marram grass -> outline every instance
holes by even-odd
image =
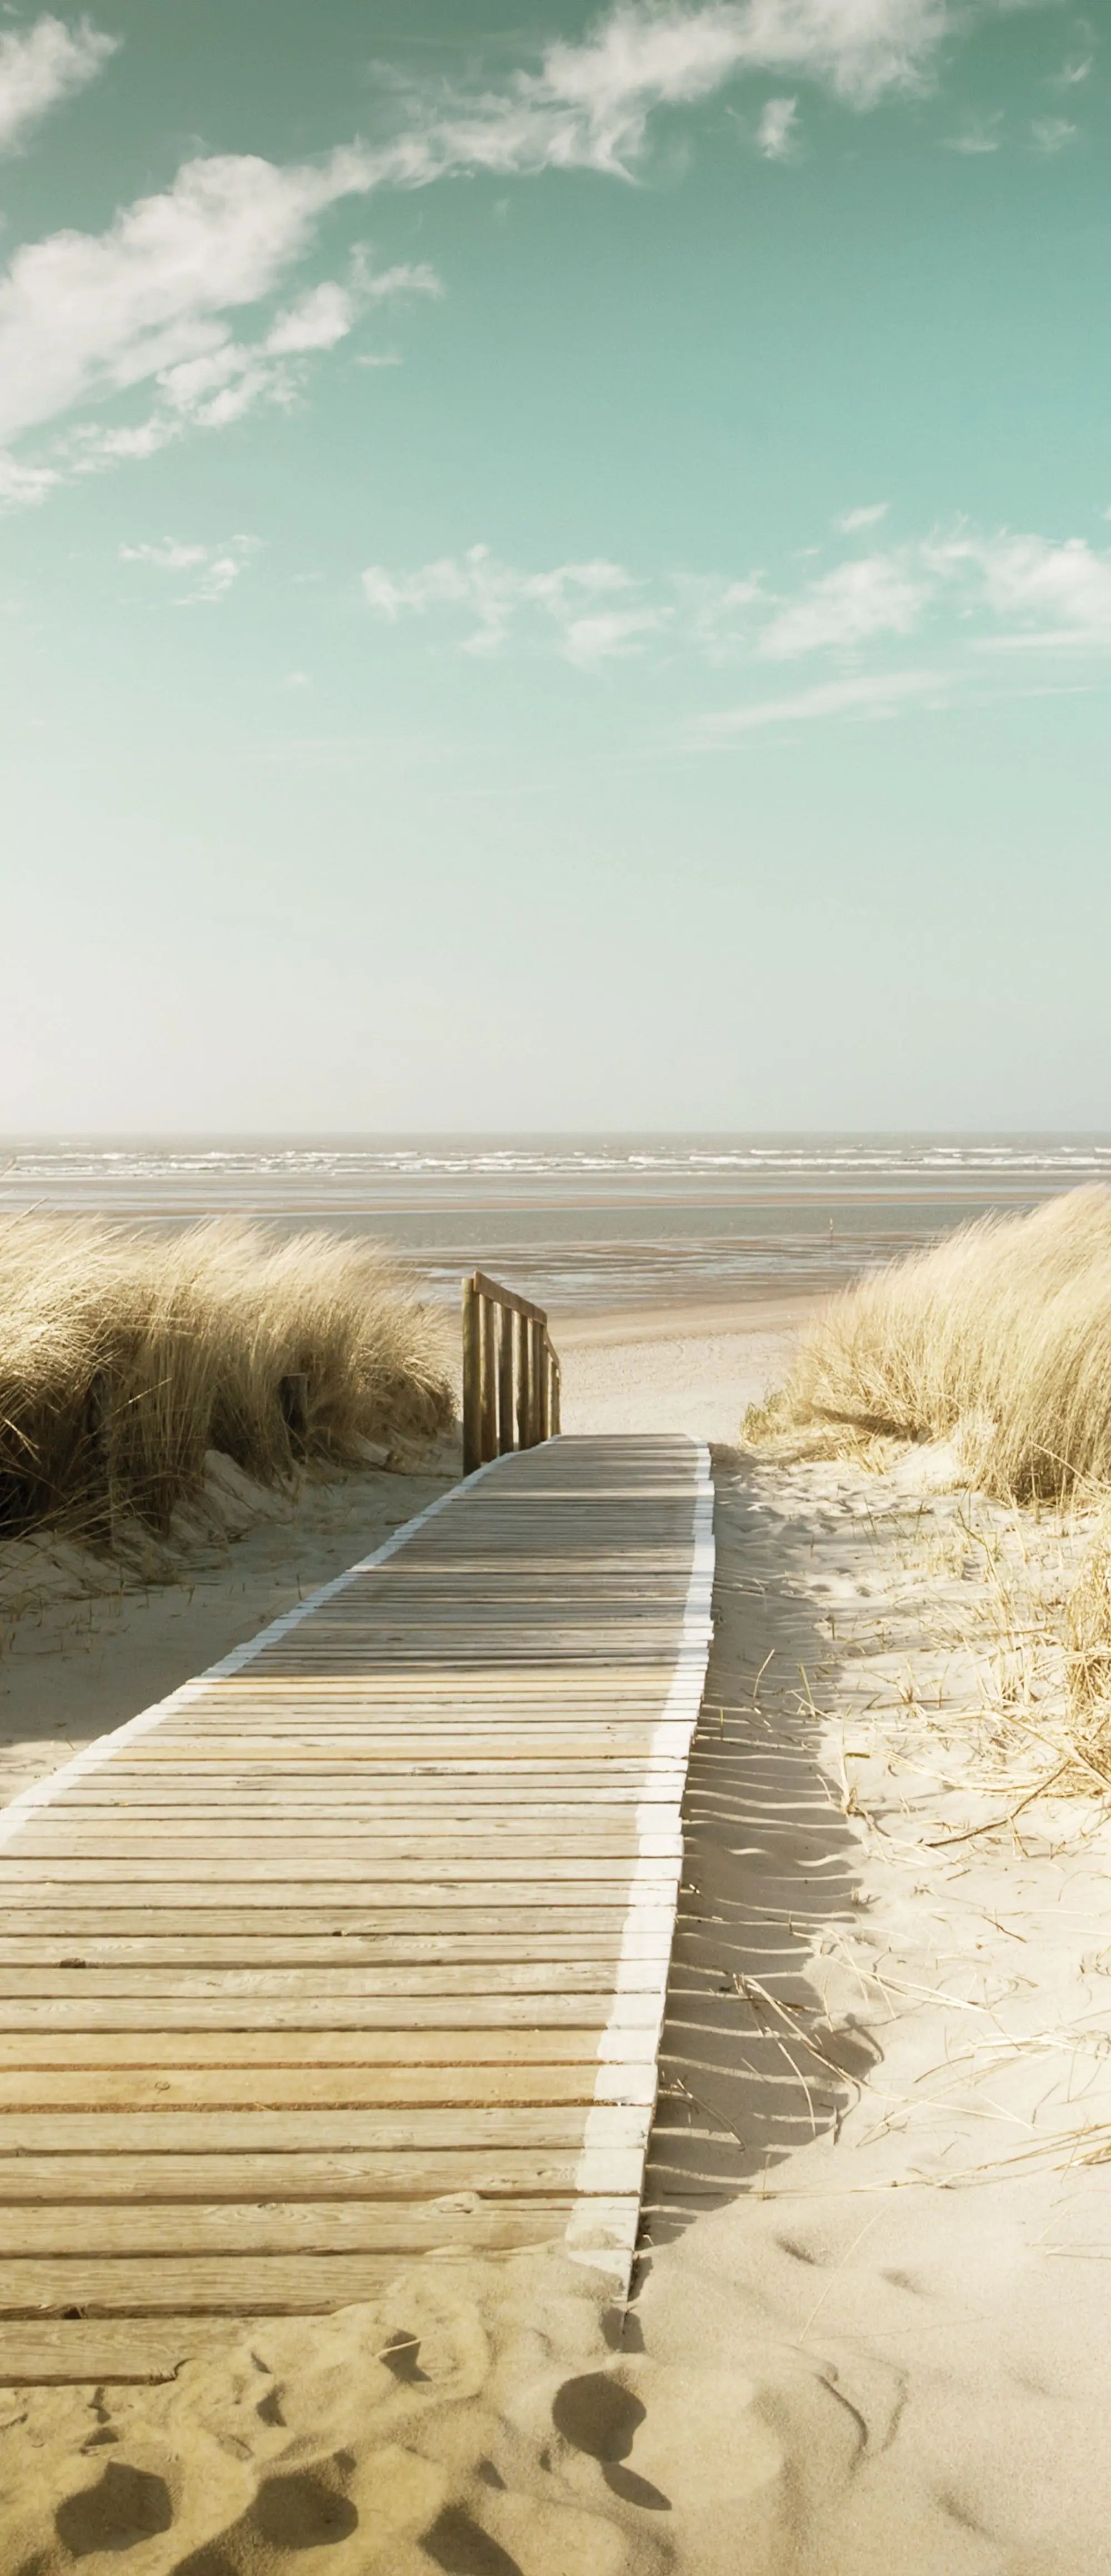
[[[278,1482],[289,1475],[293,1459],[279,1394],[282,1377],[302,1373],[308,1380],[307,1461],[357,1463],[362,1441],[418,1440],[448,1426],[453,1411],[440,1322],[417,1302],[402,1273],[374,1246],[321,1233],[280,1239],[253,1225],[219,1220],[167,1235],[128,1230],[97,1220],[22,1213],[0,1221],[0,1537],[63,1519],[101,1536],[123,1514],[164,1532],[177,1503],[199,1489],[206,1449],[221,1449],[260,1482]]]
[[[1054,1199],[1029,1216],[976,1222],[836,1296],[804,1336],[783,1390],[746,1419],[746,1436],[761,1441],[782,1433],[820,1436],[825,1447],[850,1446],[876,1433],[920,1441],[958,1434],[968,1479],[1003,1500],[1097,1500],[1111,1489],[1111,1190],[1096,1186]]]

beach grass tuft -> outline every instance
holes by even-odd
[[[309,1466],[359,1464],[365,1443],[419,1442],[447,1428],[454,1414],[441,1323],[418,1299],[404,1273],[376,1246],[315,1232],[282,1239],[248,1223],[220,1219],[164,1235],[98,1221],[29,1212],[0,1220],[0,1535],[12,1536],[52,1521],[74,1524],[95,1544],[128,1517],[157,1533],[166,1532],[176,1506],[201,1489],[206,1450],[221,1450],[261,1484],[288,1481],[297,1455]],[[282,1380],[299,1380],[294,1431]]]
[[[1111,1488],[1111,1189],[1093,1185],[1056,1198],[1028,1216],[977,1221],[836,1296],[804,1335],[784,1388],[745,1420],[746,1437],[757,1442],[809,1435],[826,1447],[852,1449],[875,1437],[919,1441],[956,1438],[962,1476],[1002,1501],[1099,1501]]]

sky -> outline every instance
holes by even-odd
[[[552,0],[105,0],[83,18],[0,8],[0,1131],[298,1133],[424,1129],[1111,1128],[1111,471],[1110,18],[1057,0],[627,0],[598,14]]]

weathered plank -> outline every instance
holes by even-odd
[[[0,1814],[0,2379],[160,2378],[212,2331],[204,2319],[319,2310],[376,2293],[407,2259],[447,2246],[495,2251],[560,2236],[620,2285],[631,2263],[681,1854],[678,1811],[706,1653],[710,1562],[707,1461],[690,1441],[558,1440],[485,1470],[350,1574]]]

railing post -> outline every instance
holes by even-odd
[[[520,1317],[518,1323],[517,1350],[517,1433],[519,1449],[524,1450],[529,1446],[529,1425],[530,1403],[529,1383],[530,1367],[530,1328],[526,1318]]]
[[[477,1269],[463,1281],[463,1428],[465,1473],[510,1452],[540,1444],[560,1429],[560,1369],[544,1312]]]
[[[512,1309],[502,1306],[499,1315],[498,1385],[498,1452],[503,1455],[512,1452],[514,1447],[513,1399],[514,1393],[514,1315]]]
[[[543,1340],[544,1328],[538,1320],[530,1319],[527,1327],[530,1341],[530,1394],[529,1417],[529,1446],[537,1445],[543,1436],[542,1426]]]
[[[291,1454],[296,1459],[304,1459],[307,1454],[309,1419],[308,1376],[303,1372],[292,1372],[281,1377],[279,1381],[279,1403],[289,1439]]]
[[[463,1380],[463,1474],[471,1474],[482,1462],[481,1437],[481,1372],[480,1299],[473,1278],[464,1278],[462,1285]]]
[[[495,1311],[492,1299],[483,1294],[481,1298],[481,1448],[483,1464],[498,1455],[498,1384],[495,1351]]]
[[[561,1370],[558,1358],[553,1350],[551,1357],[551,1383],[552,1389],[550,1430],[551,1436],[559,1436],[561,1429]]]

